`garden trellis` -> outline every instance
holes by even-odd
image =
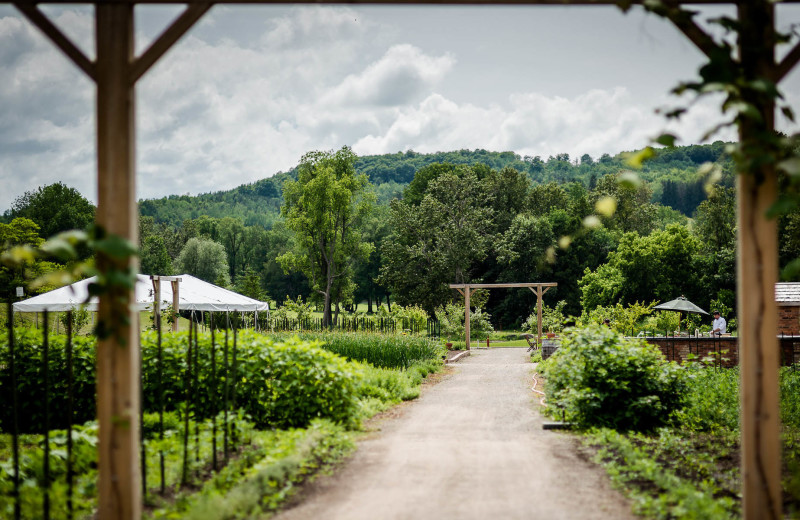
[[[529,288],[537,297],[537,344],[541,346],[542,326],[542,296],[552,287],[556,287],[557,283],[510,283],[472,284],[450,284],[449,287],[455,289],[464,296],[465,308],[465,336],[466,350],[470,350],[470,299],[475,290],[479,289],[502,288]]]
[[[738,257],[737,272],[740,297],[738,307],[742,376],[742,448],[743,514],[746,519],[781,517],[778,369],[777,308],[774,298],[774,284],[778,279],[777,221],[765,215],[777,199],[777,174],[774,161],[763,161],[751,152],[773,135],[775,104],[773,97],[753,95],[746,103],[758,117],[737,119],[740,142],[747,144],[743,153],[752,160],[742,162],[737,180]],[[159,0],[130,1],[95,0],[96,59],[92,61],[40,12],[37,0],[18,0],[13,4],[97,84],[97,127],[98,201],[96,222],[108,232],[136,243],[138,226],[135,183],[135,84],[151,67],[213,5],[210,1],[188,0],[186,9],[138,58],[134,51],[134,4],[139,3],[173,3]],[[138,519],[141,515],[141,487],[138,470],[139,349],[135,315],[132,307],[133,291],[123,291],[100,298],[99,315],[104,321],[115,321],[121,310],[129,319],[114,322],[114,333],[98,342],[98,396],[100,496],[98,518]],[[729,57],[748,82],[766,81],[777,84],[800,62],[800,45],[796,45],[779,61],[775,59],[776,37],[773,2],[766,0],[741,0],[735,3],[718,0],[668,0],[654,5],[667,10],[686,4],[734,4],[737,8],[739,40],[733,45],[737,57]],[[513,4],[620,5],[614,0],[441,0],[429,2],[410,0],[375,0],[351,3],[392,4]],[[677,16],[670,19],[709,59],[719,58],[722,48],[689,16]],[[136,269],[134,257],[98,262],[101,271]],[[312,3],[263,0],[224,0],[212,3]],[[321,0],[313,3],[344,3],[336,0]]]

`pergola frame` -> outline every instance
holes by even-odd
[[[552,287],[556,287],[558,283],[499,283],[483,284],[480,283],[476,284],[450,284],[449,287],[456,290],[464,296],[465,316],[465,336],[466,350],[470,350],[470,300],[472,295],[477,289],[504,288],[529,288],[537,297],[537,344],[541,345],[542,327],[542,296]]]
[[[90,2],[17,0],[13,4],[97,84],[97,127],[98,205],[95,221],[109,232],[137,243],[137,211],[135,191],[135,83],[214,3],[239,4],[320,4],[589,5],[631,5],[640,1],[586,0],[355,0],[280,1],[274,0],[167,1],[161,0],[94,0],[97,60],[91,61],[37,8],[38,3],[69,4]],[[781,517],[781,506],[777,320],[774,287],[778,272],[776,220],[765,216],[777,197],[777,174],[773,165],[760,163],[737,175],[738,270],[740,339],[743,514],[746,519],[766,518],[775,519]],[[141,514],[141,491],[138,468],[139,404],[139,355],[136,311],[128,304],[128,324],[117,323],[114,337],[98,340],[99,504],[99,519],[138,519]],[[749,29],[742,32],[737,45],[740,66],[750,78],[765,77],[778,84],[800,60],[800,45],[796,45],[780,63],[775,61],[774,4],[768,0],[663,0],[665,5],[676,8],[683,4],[736,4],[739,20],[747,21]],[[135,4],[185,4],[188,8],[137,58],[134,53],[134,8]],[[740,141],[758,140],[759,132],[774,130],[774,103],[756,99],[752,101],[766,124],[758,128],[748,123],[738,125]],[[717,51],[713,40],[690,17],[672,21],[707,57]],[[108,320],[113,314],[111,296],[100,297],[99,318]],[[117,268],[137,267],[135,258],[115,264]],[[133,292],[128,293],[127,302],[133,302]]]

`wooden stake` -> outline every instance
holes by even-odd
[[[129,64],[133,57],[133,4],[96,4],[97,97],[98,205],[96,215],[97,223],[108,231],[137,244],[138,225],[135,182],[134,90],[129,80]],[[98,458],[98,519],[141,519],[141,490],[139,464],[139,355],[138,316],[134,309],[133,291],[128,291],[122,297],[126,299],[128,323],[113,322],[114,334],[97,342],[97,408],[99,427]],[[111,320],[113,300],[106,296],[99,299],[98,314],[100,319]],[[134,257],[118,267],[137,267]]]

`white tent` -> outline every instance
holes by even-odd
[[[269,311],[268,303],[259,301],[209,283],[184,273],[179,284],[179,310],[225,312]],[[94,277],[12,304],[15,312],[67,311],[80,307],[87,297],[89,284],[94,281]],[[154,298],[153,284],[149,276],[139,274],[137,278],[136,288],[136,310],[151,310]],[[161,309],[173,302],[171,283],[161,283]],[[92,298],[85,307],[89,311],[97,311],[97,298]]]

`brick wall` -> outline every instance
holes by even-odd
[[[778,330],[779,334],[792,335],[800,335],[800,306],[779,306],[778,311]]]
[[[695,338],[669,337],[667,338],[645,338],[649,343],[658,347],[668,360],[681,363],[690,359],[692,354],[694,359],[701,359],[709,357],[715,360],[719,367],[733,367],[738,365],[738,337],[708,338]],[[785,366],[800,362],[800,336],[778,338],[781,351],[781,364]]]

